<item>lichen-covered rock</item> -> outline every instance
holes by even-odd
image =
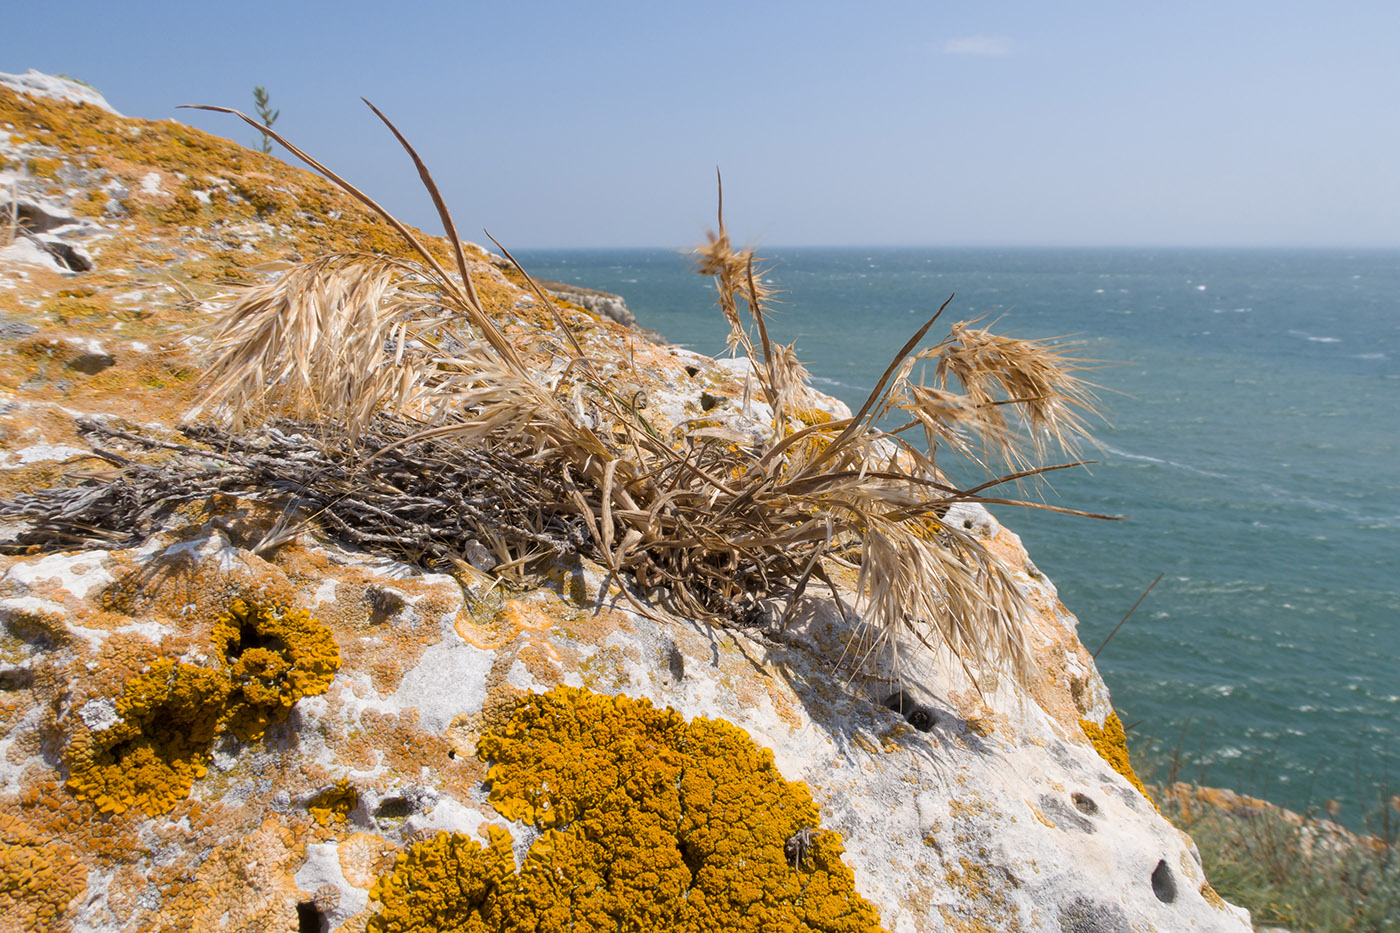
[[[115,706],[114,719],[81,715],[83,723],[69,743],[67,762],[70,775],[67,786],[77,797],[94,802],[101,812],[122,813],[134,806],[151,815],[167,812],[180,799],[187,796],[194,781],[206,773],[210,750],[224,712],[230,684],[222,672],[161,658],[145,672],[127,681]],[[84,707],[86,713],[98,700]]]
[[[0,929],[34,931],[54,929],[62,923],[70,903],[84,892],[86,885],[86,871],[82,860],[72,847],[57,840],[40,838],[18,819],[8,814],[0,814]]]
[[[1035,611],[1028,623],[1039,674],[1024,684],[913,645],[867,658],[859,605],[807,596],[787,625],[720,630],[624,599],[617,578],[577,557],[548,567],[535,588],[513,587],[481,571],[490,561],[421,568],[344,546],[313,523],[289,530],[287,502],[211,495],[110,530],[106,549],[31,552],[20,521],[0,525],[0,929],[27,930],[347,930],[562,928],[564,914],[598,919],[598,928],[980,930],[1247,930],[1247,920],[1210,891],[1189,839],[1168,825],[1134,783],[1107,693],[1067,611],[1010,533],[982,508],[962,505],[945,515],[1003,559]],[[392,233],[327,184],[274,159],[177,124],[129,119],[62,85],[0,81],[0,185],[62,222],[43,232],[92,258],[86,272],[40,257],[0,252],[0,409],[0,500],[42,487],[99,483],[129,461],[158,466],[173,445],[198,446],[176,429],[200,365],[199,323],[224,280],[254,282],[295,259],[346,247],[402,254]],[[744,367],[630,339],[625,330],[568,304],[560,312],[603,378],[614,380],[664,438],[704,429],[752,438],[774,430],[760,403],[746,397]],[[467,254],[483,304],[520,346],[535,345],[553,321],[537,299],[475,246]],[[838,402],[815,394],[798,406],[802,424],[849,415]],[[111,365],[69,365],[96,340]],[[540,381],[551,386],[567,362],[542,362]]]
[[[494,762],[488,775],[491,801],[500,815],[541,828],[517,871],[509,833],[491,826],[487,848],[461,834],[444,832],[410,847],[370,892],[380,907],[367,926],[372,933],[414,933],[450,929],[566,931],[572,929],[878,931],[877,911],[855,892],[838,834],[816,830],[817,814],[804,786],[783,781],[770,756],[732,725],[702,718],[688,724],[672,710],[657,710],[648,702],[563,687],[523,700],[508,724],[484,737],[477,754]],[[803,838],[803,851],[789,858],[790,839]]]
[[[724,722],[701,717],[689,724],[671,709],[659,710],[647,701],[558,686],[547,693],[523,698],[508,722],[482,737],[476,754],[489,762],[490,803],[501,816],[540,829],[517,873],[510,857],[510,837],[496,828],[488,851],[460,834],[443,834],[410,849],[370,893],[382,906],[368,927],[376,933],[413,933],[456,928],[563,931],[582,925],[586,929],[878,931],[876,910],[855,892],[838,834],[818,830],[818,814],[804,785],[786,782],[775,769],[770,751],[758,749],[744,732]],[[788,854],[793,839],[802,839],[801,850]]]
[[[338,648],[328,629],[303,610],[290,610],[249,603],[241,599],[234,601],[227,614],[216,623],[212,637],[213,647],[225,665],[231,690],[224,711],[224,725],[244,742],[261,738],[269,725],[284,721],[297,701],[306,696],[324,694],[340,664]]]

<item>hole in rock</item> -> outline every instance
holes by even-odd
[[[931,730],[936,723],[936,718],[932,712],[926,709],[920,708],[916,708],[906,714],[906,720],[916,729],[922,732],[927,732]]]
[[[906,692],[902,690],[885,698],[882,705],[889,709],[901,714],[910,725],[922,732],[928,732],[937,724],[937,718],[934,712],[919,704]]]
[[[375,809],[374,814],[375,818],[400,819],[405,819],[414,812],[414,806],[405,798],[400,796],[385,798]]]
[[[236,642],[231,640],[225,650],[226,660],[231,664],[237,662],[244,652],[255,649],[266,649],[276,653],[283,653],[287,647],[281,638],[266,635],[259,630],[254,620],[245,617],[240,623],[238,638]]]
[[[1099,807],[1090,797],[1078,792],[1072,793],[1072,801],[1077,809],[1087,815],[1097,815]]]
[[[1176,899],[1176,885],[1170,869],[1164,859],[1159,861],[1151,876],[1151,883],[1154,894],[1161,902],[1170,904]]]
[[[887,697],[882,703],[884,707],[897,712],[903,715],[906,710],[915,708],[916,704],[904,691],[900,691]]]
[[[78,272],[84,272],[91,271],[93,264],[91,259],[81,251],[66,243],[46,240],[42,243],[48,251],[58,262],[71,271]]]
[[[32,671],[24,668],[8,668],[0,670],[0,692],[10,692],[29,689],[33,686],[34,675]]]
[[[0,205],[0,213],[7,221],[12,210],[19,226],[32,233],[40,233],[74,223],[74,217],[56,213],[51,213],[38,204],[22,200],[12,205],[8,202]]]
[[[313,902],[301,902],[297,904],[298,933],[328,933],[329,927],[328,921],[317,908]]]

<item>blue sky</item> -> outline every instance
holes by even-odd
[[[232,118],[174,110],[179,103],[212,103],[252,110],[251,87],[265,84],[282,115],[276,127],[414,223],[433,225],[411,165],[358,99],[364,94],[394,119],[429,161],[468,239],[486,227],[508,246],[688,246],[713,222],[715,166],[725,172],[727,217],[736,235],[770,245],[1237,245],[1400,246],[1400,2],[1005,2],[676,4],[672,3],[358,3],[115,3],[11,4],[0,33],[0,71],[64,72],[96,85],[123,114],[156,119],[173,117],[247,143],[253,140]]]

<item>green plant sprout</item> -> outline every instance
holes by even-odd
[[[280,110],[271,110],[268,92],[263,86],[255,86],[253,92],[256,112],[265,127],[270,128],[276,121],[280,115]],[[262,133],[259,148],[261,152],[266,154],[272,151],[271,137],[266,133]]]

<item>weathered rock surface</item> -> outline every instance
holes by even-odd
[[[542,287],[555,296],[578,305],[589,311],[625,326],[635,326],[636,317],[626,304],[625,300],[619,295],[565,283],[547,281],[540,283]]]
[[[810,845],[839,832],[854,885],[887,930],[1248,930],[1248,919],[1210,890],[1190,839],[1165,822],[1135,785],[1109,697],[1069,613],[1010,532],[975,505],[949,516],[1003,557],[1036,610],[1029,624],[1040,673],[1027,685],[905,643],[897,674],[888,655],[869,656],[856,606],[809,596],[789,624],[718,630],[652,606],[642,615],[597,565],[559,562],[533,588],[515,589],[474,567],[424,568],[347,547],[313,528],[259,555],[252,550],[280,516],[276,504],[216,496],[162,515],[140,546],[0,556],[0,851],[0,928],[23,930],[229,930],[366,929],[396,856],[446,830],[486,843],[493,827],[510,832],[516,863],[558,841],[491,797],[482,740],[503,734],[520,698],[568,685],[740,726],[788,781],[804,781],[821,814]],[[163,449],[84,433],[79,417],[172,442],[198,366],[198,332],[223,281],[257,281],[295,259],[350,245],[394,251],[396,241],[325,184],[269,158],[176,124],[130,120],[50,80],[0,92],[0,169],[25,182],[19,195],[87,219],[90,272],[0,255],[0,310],[10,334],[0,346],[0,498],[45,486],[99,481],[121,458],[157,462]],[[744,436],[767,431],[762,403],[744,400],[743,374],[684,350],[633,344],[622,327],[565,307],[590,356],[661,431],[701,418]],[[535,299],[475,248],[471,257],[483,301],[522,345],[551,324]],[[841,403],[813,394],[811,406],[843,415]]]

